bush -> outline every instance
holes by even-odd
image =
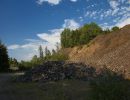
[[[57,54],[53,54],[50,58],[50,60],[57,61],[63,61],[68,59],[68,56],[63,54],[64,53],[55,53]]]

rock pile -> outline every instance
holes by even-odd
[[[37,82],[41,81],[39,82],[55,81],[66,79],[74,79],[89,80],[95,76],[95,71],[96,71],[93,67],[85,65],[86,64],[78,63],[67,63],[63,61],[48,61],[44,63],[43,64],[33,68],[33,69],[30,70],[25,73],[25,75],[24,75],[19,78],[20,80],[21,81],[26,82],[35,81],[33,82],[39,81]]]

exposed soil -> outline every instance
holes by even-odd
[[[68,48],[63,51],[67,51],[65,52],[69,54],[69,60],[77,62],[82,62],[87,64],[88,65],[95,66],[96,68],[98,67],[105,66],[109,68],[114,71],[119,71],[123,72],[126,76],[128,78],[130,78],[130,25],[127,25],[119,30],[110,33],[106,35],[101,35],[97,37],[93,40],[87,45],[80,46],[72,48]]]

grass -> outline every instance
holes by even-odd
[[[130,100],[130,81],[124,78],[123,75],[119,74],[118,74],[107,69],[105,69],[104,68],[103,75],[96,76],[98,77],[96,79],[92,81],[90,85],[92,89],[91,90],[91,97],[93,97],[89,100]]]
[[[5,100],[90,100],[88,99],[89,95],[88,97],[89,93],[89,89],[90,90],[87,82],[80,81],[76,80],[66,80],[57,82],[41,83],[12,83],[5,86],[7,87],[4,87],[4,88],[0,90],[0,95],[7,96],[8,99],[2,99]]]
[[[51,97],[54,99],[46,99],[49,100],[84,100],[88,99],[88,97],[87,92],[89,95],[89,89],[90,91],[88,83],[86,82],[75,80],[65,80],[63,81],[55,82],[44,84],[42,87],[43,90],[46,90],[47,95],[46,93],[46,95]]]
[[[12,82],[8,77],[8,75],[5,75],[1,76],[0,89],[0,100],[130,100],[130,81],[125,79],[119,75],[119,76],[112,72],[108,71],[107,71],[102,75],[97,76],[92,82],[90,80],[90,84],[88,81],[74,80],[73,79],[69,80],[63,80],[55,82],[49,82],[45,83],[41,82],[18,82]],[[14,80],[15,78],[15,76],[11,76],[10,78]],[[6,76],[6,81],[5,79]],[[3,80],[2,78],[3,76]],[[2,83],[3,81],[3,85]]]

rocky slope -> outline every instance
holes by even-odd
[[[112,32],[106,35],[101,35],[97,37],[93,40],[90,43],[90,44],[82,46],[71,48],[64,49],[67,54],[69,54],[69,60],[71,61],[78,62],[82,62],[92,66],[99,67],[105,66],[111,69],[112,70],[117,72],[118,71],[122,72],[127,76],[125,77],[130,77],[130,25],[128,25],[115,32]]]

